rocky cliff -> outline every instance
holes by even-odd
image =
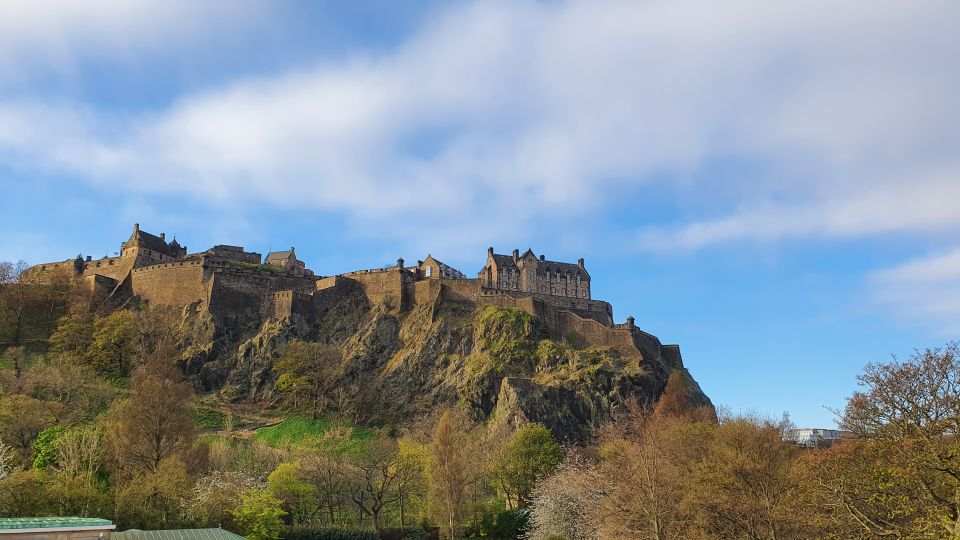
[[[593,428],[610,416],[612,410],[625,399],[633,397],[653,403],[658,399],[672,370],[688,375],[676,350],[657,347],[625,348],[620,344],[584,346],[573,336],[552,336],[544,323],[525,311],[466,301],[443,300],[439,294],[433,302],[423,302],[400,314],[386,305],[372,304],[358,288],[346,291],[317,309],[311,321],[299,315],[263,320],[255,313],[234,313],[227,317],[186,309],[185,325],[193,333],[183,364],[200,389],[211,390],[231,385],[242,398],[265,401],[274,398],[272,364],[293,339],[334,345],[340,354],[339,364],[330,367],[338,384],[330,401],[344,413],[348,411],[360,422],[404,423],[441,407],[456,404],[466,405],[480,419],[509,423],[539,422],[550,428],[559,439],[574,442],[588,439]],[[691,378],[691,401],[709,407],[710,401]]]

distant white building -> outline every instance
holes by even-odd
[[[815,428],[798,428],[788,431],[785,439],[802,446],[810,447],[829,446],[839,440],[852,438],[853,434],[848,431],[831,429]]]

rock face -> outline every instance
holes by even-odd
[[[293,339],[334,345],[341,353],[340,365],[330,366],[336,382],[330,401],[340,414],[352,414],[357,421],[388,424],[407,422],[445,406],[464,404],[480,419],[509,424],[544,423],[561,441],[582,442],[625,399],[634,398],[652,403],[658,399],[671,372],[679,371],[688,377],[677,348],[638,341],[636,348],[621,343],[586,347],[574,335],[552,336],[547,325],[526,311],[467,301],[441,300],[419,304],[400,314],[387,305],[372,305],[360,290],[345,293],[310,320],[297,315],[260,321],[253,317],[209,318],[186,355],[187,372],[201,389],[210,390],[232,385],[241,398],[264,401],[273,398],[273,362]],[[691,378],[691,401],[709,407],[710,401]]]

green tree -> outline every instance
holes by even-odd
[[[326,405],[334,379],[334,373],[340,361],[340,353],[336,347],[321,343],[294,341],[285,348],[280,358],[274,362],[273,371],[277,375],[276,388],[287,397],[288,402],[294,407],[305,407],[309,409],[312,420],[316,418]]]
[[[33,458],[32,466],[36,469],[43,469],[49,467],[54,467],[58,465],[57,440],[63,434],[66,429],[64,426],[51,426],[40,432],[32,444]]]
[[[280,463],[268,477],[268,488],[272,494],[281,500],[290,518],[291,523],[295,525],[303,523],[313,517],[320,509],[316,487],[304,480],[304,474],[300,463],[296,462]]]
[[[102,372],[124,377],[129,374],[132,362],[139,349],[139,337],[136,315],[130,310],[120,310],[98,320],[94,323],[93,338],[88,355],[95,367]]]
[[[78,361],[84,359],[93,342],[94,324],[93,317],[87,313],[79,313],[64,316],[60,318],[55,329],[50,337],[50,343],[51,351],[66,358]]]
[[[116,491],[116,519],[123,528],[154,529],[174,529],[186,526],[186,502],[190,496],[193,483],[183,461],[178,456],[172,456],[161,461],[155,469],[136,476],[119,486]]]
[[[287,514],[282,508],[282,501],[265,489],[254,488],[245,492],[241,497],[241,502],[232,512],[233,516],[247,538],[251,540],[278,540],[283,527],[282,517]]]
[[[466,509],[467,499],[466,489],[469,478],[466,460],[464,435],[456,429],[452,414],[448,411],[443,414],[436,428],[430,448],[431,459],[429,468],[430,498],[434,510],[446,535],[453,538],[458,535]]]
[[[529,498],[539,479],[554,472],[563,460],[564,450],[553,437],[548,429],[538,424],[530,424],[518,430],[511,438],[492,462],[490,472],[500,490],[507,499],[508,508],[524,507],[528,504]]]
[[[44,481],[42,473],[34,469],[14,471],[0,481],[0,517],[43,516],[53,511]]]

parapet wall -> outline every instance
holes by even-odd
[[[414,277],[404,269],[397,267],[391,268],[367,270],[340,275],[341,277],[355,281],[361,288],[371,305],[385,305],[390,313],[401,313],[411,306],[410,297],[406,290],[405,284],[414,282]]]

